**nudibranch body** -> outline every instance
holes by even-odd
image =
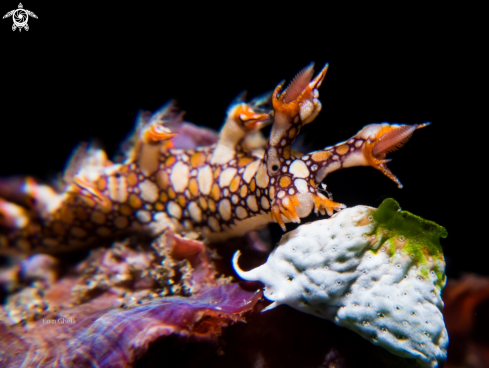
[[[358,206],[346,209],[330,218],[302,225],[295,230],[285,234],[277,247],[273,250],[265,264],[247,272],[241,270],[238,265],[239,250],[233,260],[235,271],[245,280],[260,281],[265,285],[264,296],[274,302],[265,310],[269,310],[281,304],[286,304],[300,311],[326,319],[356,332],[366,339],[402,357],[417,359],[422,367],[435,367],[446,359],[448,338],[442,314],[443,304],[441,294],[446,282],[444,257],[438,238],[448,235],[443,227],[399,209],[398,205],[393,199],[387,199],[376,209],[364,206]]]
[[[385,155],[403,144],[420,125],[374,124],[367,126],[351,139],[335,146],[304,154],[293,151],[291,147],[302,126],[311,122],[321,110],[318,89],[326,74],[327,66],[312,80],[314,66],[310,65],[297,75],[284,92],[280,84],[272,95],[273,110],[266,110],[266,96],[246,103],[239,101],[231,106],[217,144],[189,149],[172,149],[171,139],[175,135],[166,126],[179,117],[171,104],[149,119],[138,124],[133,140],[133,148],[129,150],[123,163],[111,163],[102,150],[92,148],[74,157],[65,176],[68,186],[62,193],[28,179],[21,190],[26,200],[15,203],[0,198],[0,252],[5,253],[17,251],[54,253],[91,245],[112,237],[135,232],[156,235],[168,228],[178,231],[198,231],[207,239],[220,241],[264,226],[274,220],[285,229],[284,222],[298,222],[312,211],[331,214],[345,206],[328,198],[317,189],[328,173],[345,167],[358,166],[372,166],[400,184],[386,167]],[[247,139],[271,119],[273,126],[263,154],[258,146],[247,144]]]

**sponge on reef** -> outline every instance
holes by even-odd
[[[331,321],[356,332],[366,339],[398,356],[415,359],[424,367],[436,367],[446,360],[448,337],[442,314],[443,304],[441,292],[446,282],[445,263],[439,239],[448,235],[443,227],[402,210],[394,200],[386,199],[378,209],[365,206],[357,206],[343,210],[331,218],[302,225],[295,230],[285,234],[265,264],[247,272],[241,270],[238,265],[239,251],[234,256],[234,267],[239,276],[246,280],[261,281],[265,286],[264,297],[274,302],[267,309],[286,304],[296,309]]]

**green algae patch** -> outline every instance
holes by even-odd
[[[440,242],[440,238],[447,238],[447,232],[445,228],[431,221],[422,218],[406,211],[402,211],[399,205],[394,199],[388,198],[382,202],[378,209],[372,212],[374,228],[370,235],[374,235],[378,236],[381,245],[386,245],[391,256],[397,251],[408,255],[419,268],[421,275],[426,278],[430,277],[430,272],[434,272],[437,277],[438,281],[436,285],[442,288],[446,281],[444,273],[444,267],[445,263],[442,248]],[[380,248],[376,247],[375,252]]]

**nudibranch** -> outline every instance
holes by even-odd
[[[395,200],[387,199],[377,209],[364,206],[358,206],[346,209],[329,218],[302,225],[284,235],[278,246],[270,254],[266,263],[247,272],[241,270],[238,264],[239,250],[233,260],[235,270],[242,279],[261,282],[265,285],[264,296],[274,302],[265,309],[270,310],[282,304],[286,304],[300,311],[330,320],[339,325],[351,329],[374,344],[402,357],[416,359],[422,367],[436,367],[447,358],[448,336],[442,314],[443,304],[441,293],[446,283],[445,262],[439,238],[448,236],[446,230],[441,226],[401,210]]]
[[[20,190],[25,199],[16,203],[8,198],[0,199],[0,252],[55,253],[97,244],[107,239],[131,233],[145,233],[154,236],[169,228],[177,232],[193,230],[209,241],[221,241],[264,226],[275,220],[285,229],[285,222],[298,222],[313,211],[331,214],[345,207],[319,192],[318,188],[328,173],[343,168],[357,166],[371,166],[381,171],[400,186],[399,180],[386,168],[386,154],[402,146],[415,130],[426,125],[373,124],[367,126],[350,139],[334,146],[304,154],[293,151],[291,147],[303,125],[311,123],[321,110],[318,89],[324,79],[328,65],[314,78],[312,63],[299,73],[284,91],[282,82],[271,95],[272,110],[266,108],[267,96],[247,102],[239,101],[231,106],[217,144],[189,149],[176,149],[171,144],[174,133],[168,127],[179,116],[171,103],[150,118],[139,123],[132,141],[133,146],[122,163],[112,163],[101,149],[91,148],[74,156],[65,176],[67,184],[65,190],[59,191],[28,178]],[[270,120],[273,126],[263,153],[246,144],[247,139]]]

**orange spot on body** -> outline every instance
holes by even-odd
[[[168,201],[168,197],[167,193],[163,192],[161,192],[160,196],[160,200],[164,203],[166,203]]]
[[[171,188],[172,187],[168,188],[168,197],[171,199],[175,199],[176,197],[176,195],[173,189]]]
[[[208,206],[211,212],[214,213],[215,213],[216,209],[216,205],[215,202],[211,199],[209,199],[208,202]]]
[[[107,181],[105,177],[101,177],[97,182],[97,188],[101,191],[105,190],[107,186]]]
[[[323,162],[330,158],[332,155],[332,153],[328,151],[318,151],[320,152],[316,152],[311,155],[312,160],[316,162]]]
[[[232,181],[229,188],[231,192],[236,192],[238,190],[241,178],[239,177],[241,176],[236,176]]]
[[[177,201],[183,209],[184,208],[186,207],[186,199],[184,195],[180,194],[181,195],[178,195]]]
[[[289,177],[287,176],[283,176],[282,178],[281,176],[280,182],[280,186],[284,188],[288,187],[291,183],[291,181]]]
[[[170,168],[168,167],[172,167],[175,164],[176,160],[175,156],[171,156],[166,160],[165,165],[165,167]]]
[[[254,192],[256,187],[255,180],[256,179],[253,179],[250,184],[250,189],[253,193]]]
[[[198,183],[197,179],[193,178],[192,178],[189,183],[189,189],[191,194],[196,198],[199,192]]]
[[[221,192],[220,187],[216,184],[214,184],[211,190],[211,197],[216,201],[220,199]]]
[[[131,195],[130,193],[129,199],[128,201],[130,206],[136,209],[141,207],[142,206],[142,202],[140,198],[136,194],[132,193]]]
[[[126,205],[128,204],[122,204],[120,208],[120,212],[124,215],[128,216],[132,214],[133,212],[133,211],[130,206]]]
[[[158,211],[160,211],[160,212],[164,210],[164,206],[161,202],[157,202],[155,205],[155,209]]]
[[[206,156],[204,153],[200,152],[197,152],[193,154],[190,159],[190,163],[192,167],[197,168],[204,165],[206,162]]]
[[[344,154],[348,153],[349,149],[349,145],[345,144],[336,147],[336,153],[340,155],[344,155]]]
[[[247,165],[255,160],[255,158],[249,157],[243,157],[245,158],[241,158],[238,162],[238,167],[243,167]]]
[[[246,196],[248,193],[248,187],[245,185],[243,185],[240,190],[240,195],[242,198],[246,197]]]
[[[293,139],[296,135],[296,128],[294,127],[292,127],[289,132],[289,139]]]
[[[208,204],[205,198],[204,197],[200,197],[199,200],[199,204],[200,206],[204,211],[207,210]]]
[[[133,186],[137,185],[139,181],[136,173],[133,172],[129,174],[127,178],[127,184],[132,187]]]
[[[290,159],[291,148],[290,146],[286,146],[283,150],[283,157],[286,159]]]
[[[111,213],[113,211],[113,207],[111,206],[97,206],[96,208],[100,209],[103,212],[107,214]]]

